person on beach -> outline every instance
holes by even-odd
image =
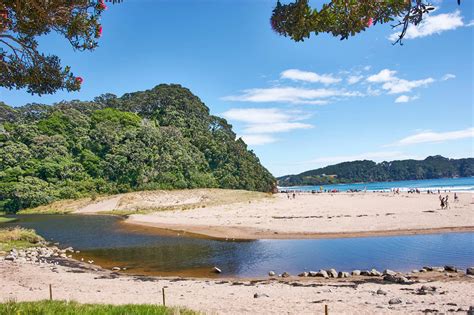
[[[439,197],[441,209],[444,209],[445,205],[445,201],[444,196],[443,198],[440,194]]]
[[[445,201],[445,209],[449,208],[448,207],[448,200],[449,196],[447,195],[446,194]]]
[[[292,199],[295,199],[296,195],[293,191],[292,197],[294,198]]]
[[[454,196],[454,201],[455,203],[459,201],[458,198],[457,194],[456,193],[455,191]]]

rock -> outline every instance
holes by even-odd
[[[359,270],[353,270],[351,274],[353,275],[351,276],[357,276],[361,275],[361,271]]]
[[[424,268],[423,268],[419,270],[420,273],[424,273],[428,271],[429,270],[427,270]]]
[[[387,275],[385,276],[384,276],[383,280],[389,282],[404,284],[408,284],[413,282],[409,280],[405,277],[400,275]]]
[[[282,272],[284,273],[280,276],[284,278],[290,277],[290,274],[287,272]]]
[[[327,273],[329,277],[336,278],[338,277],[338,274],[336,270],[334,269],[330,269],[326,271],[328,272]]]
[[[419,270],[415,269],[410,272],[412,273],[418,273],[421,271]]]
[[[324,270],[320,270],[317,274],[316,276],[319,277],[329,278],[329,277],[328,273]]]
[[[3,259],[6,260],[11,261],[15,261],[16,259],[16,257],[12,255],[8,255]]]
[[[467,314],[468,315],[474,315],[474,306],[470,306],[468,311]]]
[[[390,299],[388,303],[391,305],[397,304],[401,304],[402,303],[401,299],[397,298],[393,298],[391,299]]]
[[[215,266],[214,266],[212,270],[214,273],[220,273],[218,274],[222,273],[222,270]]]
[[[339,272],[338,274],[338,278],[346,278],[350,277],[350,274],[347,272]]]
[[[361,276],[369,276],[370,275],[370,271],[366,270],[362,270],[360,273]]]
[[[254,296],[254,298],[269,297],[269,295],[262,293],[263,294],[255,293]]]
[[[308,277],[308,272],[304,272],[297,275],[300,277]]]
[[[385,269],[383,273],[383,275],[393,275],[393,276],[397,274],[395,271],[389,269]]]
[[[316,277],[317,276],[317,272],[315,271],[309,271],[308,274],[310,277]]]
[[[381,289],[378,289],[376,292],[377,295],[387,295],[387,292]]]
[[[272,277],[275,276],[275,272],[273,271],[269,271],[268,274],[268,276]]]
[[[382,273],[376,270],[377,269],[372,269],[369,274],[371,276],[382,276]]]
[[[469,275],[474,275],[474,267],[470,267],[466,269],[466,274]]]
[[[421,269],[425,269],[427,271],[433,271],[433,267],[429,266],[425,266]]]
[[[457,272],[457,268],[451,265],[446,265],[444,268],[445,271],[450,272]]]
[[[114,267],[113,266],[112,271],[119,271],[122,269],[119,267]]]

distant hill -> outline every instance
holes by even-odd
[[[431,179],[455,177],[467,177],[474,176],[474,158],[454,159],[449,159],[439,156],[430,156],[423,160],[402,160],[387,162],[376,163],[368,160],[345,162],[317,169],[304,172],[297,175],[290,175],[282,176],[277,178],[279,186],[315,185],[345,183],[387,181]]]
[[[71,199],[98,194],[108,194],[150,189],[219,188],[241,189],[257,191],[271,191],[277,181],[260,163],[256,156],[241,139],[237,139],[232,127],[225,119],[211,115],[207,106],[187,89],[177,85],[160,85],[150,90],[126,94],[120,97],[110,94],[101,95],[90,102],[77,101],[63,102],[51,106],[40,104],[30,104],[20,107],[10,107],[0,102],[0,210],[12,211],[46,204],[59,199]]]

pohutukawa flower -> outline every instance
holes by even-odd
[[[369,27],[373,25],[373,18],[369,18],[367,22],[367,27]]]
[[[77,83],[82,84],[83,82],[83,78],[81,77],[76,77],[75,80]]]

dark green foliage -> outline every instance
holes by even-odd
[[[423,160],[403,160],[388,162],[377,163],[367,160],[341,163],[314,170],[307,171],[297,175],[290,175],[279,177],[277,182],[281,186],[308,185],[314,185],[344,183],[384,181],[411,180],[429,179],[459,177],[469,177],[474,176],[474,158],[456,159],[450,159],[439,156],[431,156]]]
[[[51,106],[33,104],[18,108],[13,108],[0,104],[0,204],[0,210],[13,212],[23,208],[38,206],[61,198],[75,198],[102,193],[114,193],[148,189],[165,189],[215,187],[264,191],[271,191],[275,184],[275,179],[261,164],[253,152],[248,150],[246,144],[236,136],[231,127],[224,119],[210,115],[207,107],[187,89],[177,85],[160,85],[148,91],[127,94],[120,98],[109,94],[96,98],[94,102],[64,102]]]

